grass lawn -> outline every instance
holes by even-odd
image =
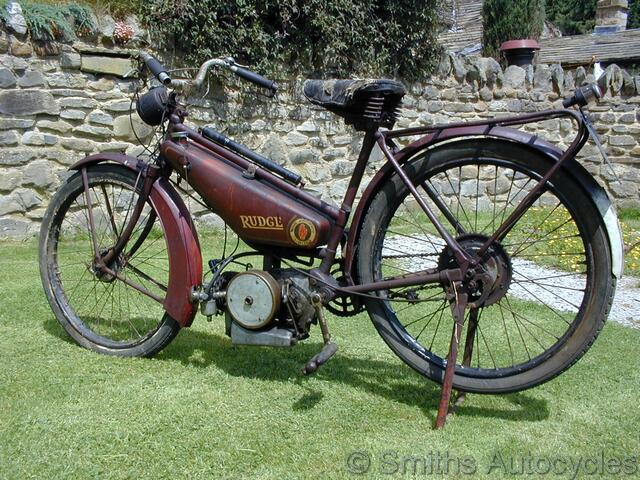
[[[640,276],[640,209],[622,209],[619,213],[619,218],[625,244],[627,248],[632,248],[625,254],[625,274],[637,276]]]
[[[339,353],[313,377],[303,378],[299,369],[321,346],[318,328],[308,341],[292,349],[233,347],[223,333],[222,316],[209,323],[199,315],[192,328],[182,331],[171,345],[153,359],[121,359],[94,354],[75,345],[56,322],[40,288],[35,242],[2,243],[0,287],[3,295],[0,308],[0,478],[358,478],[352,472],[365,465],[362,458],[352,457],[351,471],[347,461],[352,452],[365,452],[372,461],[368,473],[373,478],[406,477],[455,478],[474,471],[477,478],[510,478],[511,460],[516,473],[533,466],[531,478],[539,478],[552,460],[554,467],[549,478],[600,478],[602,472],[640,475],[640,419],[637,400],[640,389],[640,332],[609,323],[587,355],[564,375],[542,386],[520,393],[501,396],[470,395],[442,432],[432,430],[440,388],[409,369],[384,345],[365,314],[350,319],[329,318]]]

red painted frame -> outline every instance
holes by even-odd
[[[211,162],[227,161],[243,169],[251,169],[253,175],[288,195],[292,202],[299,202],[320,212],[332,221],[326,247],[285,251],[269,244],[266,238],[264,244],[252,245],[261,253],[274,256],[304,256],[321,259],[320,267],[314,270],[318,279],[325,284],[331,284],[330,271],[335,262],[337,249],[343,243],[344,272],[348,285],[338,289],[331,288],[333,294],[355,294],[429,283],[447,284],[461,279],[468,268],[474,265],[475,260],[466,253],[438,220],[435,214],[417,192],[401,166],[421,152],[444,142],[476,137],[492,137],[524,144],[552,155],[555,163],[486,244],[500,239],[535,200],[535,196],[551,176],[568,160],[573,158],[587,140],[588,133],[579,114],[569,110],[552,110],[527,115],[482,121],[387,131],[366,130],[361,150],[341,206],[336,208],[249,161],[226,148],[211,141],[184,125],[182,116],[172,113],[161,151],[167,154],[178,154],[176,133],[204,147],[211,152]],[[361,223],[367,208],[380,187],[394,173],[400,176],[457,258],[459,268],[441,272],[433,270],[358,286],[353,274]],[[165,164],[164,171],[131,157],[117,154],[104,154],[88,157],[71,168],[82,170],[93,163],[116,162],[147,175],[152,171],[154,176],[149,194],[168,234],[170,254],[170,282],[164,305],[168,312],[183,326],[190,325],[195,314],[195,305],[192,301],[194,289],[198,288],[202,280],[202,259],[196,232],[189,213],[177,192],[168,181],[170,170]],[[568,149],[561,153],[552,146],[530,134],[506,127],[525,124],[560,117],[570,117],[578,122],[578,133]],[[345,232],[368,159],[376,143],[388,160],[366,189],[356,208],[348,235]],[[402,149],[397,149],[394,138],[421,135],[421,137]],[[135,224],[138,219],[133,214],[130,221]],[[122,243],[129,241],[125,234]]]
[[[197,305],[191,301],[192,290],[198,288],[202,281],[202,260],[198,236],[190,214],[181,197],[166,178],[157,178],[154,183],[149,193],[149,200],[157,211],[161,222],[166,234],[168,251],[172,253],[169,257],[169,279],[167,287],[167,294],[162,303],[167,313],[171,316],[183,327],[188,327],[192,323],[197,311]],[[89,156],[77,162],[69,168],[73,170],[84,171],[94,165],[102,163],[115,163],[138,173],[145,164],[137,159],[128,155],[113,153],[104,153]],[[136,218],[133,225],[137,222]]]

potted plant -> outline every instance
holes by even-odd
[[[483,54],[499,59],[502,51],[508,63],[522,66],[532,63],[536,51],[540,48],[537,40],[542,32],[544,21],[544,0],[485,0],[482,11],[484,32],[483,37]]]

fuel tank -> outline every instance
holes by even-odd
[[[330,220],[317,210],[271,185],[266,181],[255,177],[250,170],[246,170],[216,154],[200,144],[191,141],[178,143],[166,140],[161,147],[161,153],[174,169],[187,178],[188,182],[200,195],[210,209],[217,214],[246,242],[300,249],[312,249],[327,243],[331,224]]]

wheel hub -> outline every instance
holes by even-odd
[[[487,249],[482,258],[478,258],[478,264],[468,269],[463,282],[469,294],[469,306],[473,308],[491,305],[499,301],[508,291],[512,277],[512,268],[510,258],[499,243],[495,242]],[[489,237],[478,234],[465,234],[456,239],[464,251],[472,256],[477,258],[477,253]],[[447,246],[439,257],[438,265],[440,269],[448,269],[457,268],[458,264],[451,249]]]
[[[103,270],[104,269],[94,261],[90,269],[97,279],[103,282],[108,283],[112,282],[117,278],[113,275]],[[123,252],[112,261],[108,267],[112,272],[119,273],[123,269],[126,263]],[[100,257],[104,257],[108,253],[110,249],[104,249],[100,251]]]

